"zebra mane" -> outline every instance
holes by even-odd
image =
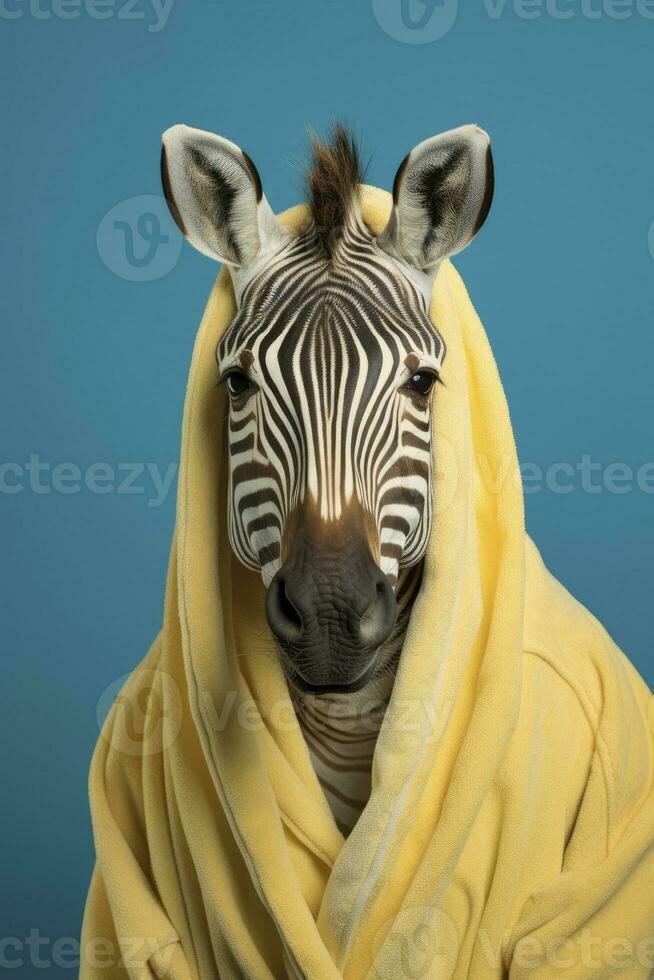
[[[358,213],[359,201],[359,186],[364,181],[365,171],[361,164],[359,151],[353,131],[341,123],[335,123],[328,141],[321,140],[315,133],[311,133],[312,159],[306,175],[309,203],[315,227],[315,231],[328,253],[333,251],[349,220]]]

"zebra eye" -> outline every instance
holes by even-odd
[[[226,384],[230,397],[237,398],[255,387],[249,376],[242,371],[237,369],[228,373],[224,380]]]
[[[430,392],[437,378],[436,373],[430,370],[422,370],[415,373],[406,383],[404,387],[410,391],[420,395],[425,396]]]

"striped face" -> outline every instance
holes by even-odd
[[[260,572],[267,587],[266,614],[288,678],[301,692],[352,692],[365,686],[394,656],[398,606],[401,619],[420,583],[420,566],[430,532],[432,464],[431,403],[446,349],[427,312],[440,260],[463,248],[481,226],[490,206],[492,175],[488,136],[472,125],[420,143],[403,161],[395,178],[391,217],[383,233],[375,238],[361,218],[358,195],[362,177],[356,146],[347,132],[337,126],[331,145],[315,142],[308,187],[312,224],[303,234],[291,235],[275,219],[252,161],[234,143],[181,125],[164,133],[163,184],[173,217],[195,247],[229,265],[239,310],[216,350],[220,376],[229,393],[229,533],[234,552],[245,565]]]
[[[229,529],[233,549],[248,567],[260,569],[267,587],[292,549],[294,530],[311,522],[320,525],[315,534],[334,535],[337,523],[349,524],[363,532],[376,562],[394,586],[400,567],[417,562],[424,553],[431,523],[431,398],[444,356],[444,344],[425,313],[423,298],[395,264],[375,247],[372,236],[359,221],[346,230],[336,253],[327,259],[313,230],[286,243],[264,271],[246,289],[239,312],[217,349],[220,373],[229,391],[230,502]]]

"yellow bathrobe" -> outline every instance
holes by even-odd
[[[226,534],[227,465],[224,392],[216,389],[215,345],[235,311],[227,273],[217,279],[197,336],[185,404],[176,528],[170,561],[162,631],[119,695],[103,728],[91,768],[90,793],[97,859],[86,908],[82,940],[82,979],[338,978],[647,977],[654,968],[654,706],[649,690],[597,621],[548,573],[525,531],[517,459],[504,393],[484,331],[455,269],[446,262],[437,278],[430,315],[447,342],[448,353],[435,400],[435,516],[421,591],[414,608],[393,695],[376,747],[371,798],[347,842],[339,833],[310,763],[264,617],[262,582],[233,558]],[[364,193],[364,216],[374,231],[382,230],[390,210],[390,196],[370,188]],[[308,218],[301,206],[281,218],[296,231]]]

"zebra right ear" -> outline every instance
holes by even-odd
[[[173,218],[180,229],[194,247],[208,256],[228,265],[233,277],[240,285],[259,268],[264,260],[290,237],[277,221],[263,193],[260,177],[250,157],[235,144],[217,135],[182,125],[176,125],[167,130],[162,137],[161,175],[164,193]]]
[[[479,231],[489,213],[493,192],[493,168],[489,136],[475,125],[467,125],[425,140],[410,152],[398,169],[393,186],[393,209],[387,226],[377,240],[379,247],[410,268],[433,278],[441,261],[463,249]]]

